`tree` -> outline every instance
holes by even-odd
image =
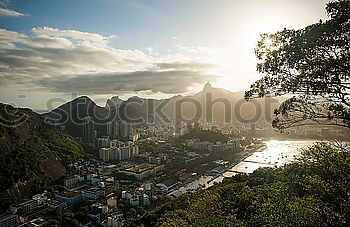
[[[326,8],[329,18],[326,22],[321,21],[299,30],[285,29],[273,34],[263,34],[255,51],[256,56],[259,60],[257,67],[258,72],[266,74],[263,78],[255,82],[245,94],[247,100],[256,97],[292,95],[292,97],[283,103],[275,112],[276,117],[272,125],[280,130],[295,126],[317,123],[327,125],[337,125],[349,128],[350,124],[350,6],[350,0],[338,0],[327,4]]]

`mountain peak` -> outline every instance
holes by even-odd
[[[205,84],[205,85],[203,89],[203,91],[208,91],[212,89],[212,87],[209,81]]]
[[[115,96],[111,97],[111,98],[107,100],[105,107],[107,107],[107,108],[119,106],[123,101],[123,100],[118,97],[118,96]]]
[[[81,96],[77,97],[74,99],[62,105],[62,106],[72,103],[77,104],[75,103],[80,103],[85,104],[94,103],[94,102],[90,97],[86,96]]]

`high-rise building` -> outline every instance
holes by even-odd
[[[75,176],[71,176],[67,178],[64,180],[64,184],[65,186],[70,188],[71,187],[76,186],[81,180],[81,179],[79,175],[73,175]]]
[[[139,153],[139,149],[138,145],[134,145],[136,144],[132,145],[131,144],[132,152],[132,156],[138,155]]]
[[[115,121],[111,122],[108,122],[107,125],[107,135],[112,139],[117,138],[120,134],[120,123]]]
[[[99,155],[100,159],[102,159],[104,161],[108,162],[110,159],[110,150],[107,148],[101,148],[99,151]]]
[[[133,130],[132,125],[128,123],[123,122],[121,123],[120,124],[120,136],[124,138],[126,137],[133,132]]]
[[[114,138],[120,137],[124,138],[133,133],[133,128],[131,124],[124,122],[120,122],[114,121],[112,122],[108,122],[106,128],[107,126],[107,135],[112,139],[116,139]]]
[[[119,160],[123,161],[124,160],[130,159],[131,157],[131,151],[130,146],[126,147],[121,147],[120,149],[120,153]]]
[[[119,144],[117,140],[113,140],[112,142],[111,140],[111,146],[108,148],[101,148],[99,151],[99,156],[102,160],[107,162],[110,161],[115,161],[119,160],[120,161],[127,160],[132,158],[139,153],[139,147],[131,142],[128,142],[131,144],[120,143]]]
[[[118,227],[120,226],[119,222],[120,223],[121,218],[120,218],[115,215],[112,215],[108,217],[107,220],[107,227]]]
[[[123,142],[116,139],[115,140],[111,140],[109,144],[111,148],[118,147],[120,147]]]
[[[109,151],[110,151],[109,154],[109,159],[110,161],[114,161],[118,160],[119,155],[120,151],[120,149],[118,148],[110,148]]]
[[[108,138],[97,138],[96,143],[97,148],[108,148],[110,146],[110,142]]]
[[[94,123],[90,117],[86,117],[88,118],[85,118],[85,122],[83,126],[83,135],[82,139],[84,143],[89,143],[93,144],[94,142],[95,132]]]

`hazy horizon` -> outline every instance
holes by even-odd
[[[55,2],[39,1],[0,1],[0,17],[1,25],[0,34],[1,102],[9,103],[38,110],[45,109],[46,101],[53,98],[71,99],[72,94],[87,95],[95,100],[106,100],[115,95],[125,99],[134,96],[160,99],[180,95],[190,95],[200,91],[205,82],[210,81],[214,87],[222,88],[232,91],[244,91],[257,79],[263,76],[255,71],[256,60],[253,50],[261,34],[265,32],[275,32],[284,28],[297,29],[327,18],[324,8],[327,1],[284,1],[270,0],[264,1],[208,1],[118,1],[92,1],[64,1]]]

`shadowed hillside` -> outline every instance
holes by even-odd
[[[18,200],[31,195],[41,188],[58,179],[66,173],[65,166],[85,156],[86,152],[82,144],[78,142],[69,135],[45,123],[41,116],[28,109],[18,109],[6,104],[0,104],[0,183],[0,196],[2,199],[2,206],[4,206],[9,202],[14,202],[13,199]]]

